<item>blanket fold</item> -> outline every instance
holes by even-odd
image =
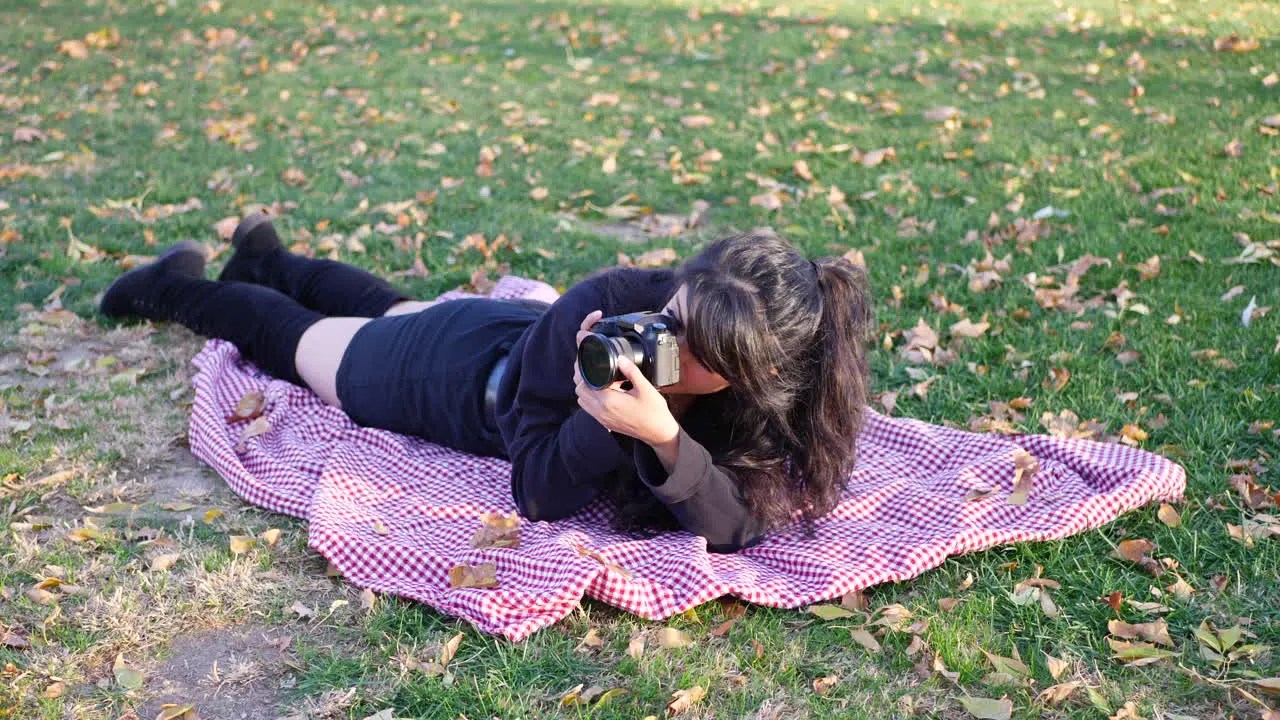
[[[270,377],[243,361],[232,344],[212,339],[193,361],[198,368],[190,434],[192,453],[214,468],[246,502],[309,521],[309,546],[324,555],[355,585],[416,600],[471,622],[479,629],[518,641],[568,615],[585,595],[657,621],[726,594],[763,606],[794,607],[834,598],[854,589],[911,578],[942,563],[946,557],[1015,542],[1057,539],[1105,524],[1119,515],[1156,499],[1173,500],[1185,491],[1185,470],[1162,456],[1126,446],[1046,436],[978,434],[869,411],[859,442],[859,463],[837,508],[817,524],[813,538],[794,526],[775,533],[756,546],[730,555],[708,554],[704,539],[686,532],[668,532],[643,540],[609,530],[610,509],[602,499],[557,523],[521,521],[519,548],[472,548],[471,541],[487,512],[515,513],[508,462],[466,454],[386,431],[356,426],[342,411],[327,407],[310,391]],[[239,445],[246,423],[227,420],[241,398],[254,390],[265,393],[268,431]],[[1040,464],[1028,503],[1008,505],[1014,475],[1014,453],[1029,452]],[[452,588],[448,574],[455,565],[495,562],[497,588]],[[508,276],[499,281],[491,297],[524,297],[553,302],[557,292],[545,283]],[[973,489],[995,489],[985,500],[964,501]],[[454,290],[437,301],[469,296]]]

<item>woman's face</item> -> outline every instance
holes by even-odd
[[[680,352],[680,380],[675,384],[658,389],[664,394],[677,395],[683,394],[696,395],[716,393],[728,387],[729,383],[721,376],[708,369],[689,351],[682,328],[677,336]],[[682,327],[686,326],[689,319],[688,310],[688,295],[687,286],[683,285],[661,311],[677,319]]]

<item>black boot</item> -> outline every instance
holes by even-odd
[[[233,342],[244,357],[275,377],[300,385],[306,385],[296,371],[294,359],[299,340],[307,329],[326,316],[302,306],[287,296],[273,289],[242,282],[216,282],[203,279],[204,253],[201,244],[189,241],[170,248],[154,263],[128,272],[117,279],[104,294],[99,308],[103,315],[115,318],[140,318],[177,322],[199,334]]]
[[[379,317],[398,302],[411,299],[371,273],[351,265],[324,259],[311,259],[290,253],[283,247],[270,219],[263,213],[256,213],[244,219],[233,233],[232,241],[235,251],[219,276],[219,280],[249,282],[273,288],[293,298],[306,307],[328,316]]]

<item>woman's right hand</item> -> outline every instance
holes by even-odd
[[[590,328],[594,326],[603,316],[603,311],[599,310],[594,310],[585,317],[580,326],[580,330],[577,332],[575,345],[579,346],[584,338],[591,334]],[[576,387],[584,383],[580,367],[575,354],[574,371],[574,385]]]

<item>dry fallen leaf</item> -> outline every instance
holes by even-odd
[[[260,391],[255,390],[247,393],[241,398],[231,416],[227,418],[228,422],[234,422],[244,420],[252,420],[261,416],[265,407],[265,395]]]
[[[633,637],[629,642],[627,650],[627,655],[634,659],[639,659],[643,654],[646,643],[646,637],[644,633],[640,633]]]
[[[658,630],[657,637],[659,646],[665,649],[677,649],[687,647],[693,644],[692,639],[680,629],[665,627]]]
[[[985,720],[1009,720],[1012,714],[1012,702],[1007,699],[994,699],[965,697],[958,700],[973,717]]]
[[[882,647],[875,637],[864,628],[859,628],[855,629],[851,629],[851,638],[865,649],[872,653],[878,653],[882,651]]]
[[[840,679],[840,675],[830,675],[814,679],[813,684],[813,689],[815,693],[821,696],[825,696],[829,692],[832,687],[838,683]]]
[[[685,116],[681,118],[681,123],[688,128],[701,128],[708,127],[715,124],[715,119],[710,116],[702,114]]]
[[[1039,462],[1035,457],[1022,450],[1016,450],[1013,456],[1015,467],[1013,486],[1012,492],[1007,499],[1007,504],[1014,505],[1024,505],[1027,501],[1031,490],[1034,476],[1039,470]]]
[[[253,536],[231,535],[229,538],[230,551],[235,554],[241,554],[247,552],[257,546],[258,542],[258,538]]]
[[[271,425],[265,417],[259,416],[252,421],[243,431],[240,441],[235,447],[236,451],[241,453],[248,452],[247,441],[271,431]]]
[[[1157,512],[1157,516],[1160,521],[1171,528],[1176,528],[1181,526],[1181,519],[1177,510],[1172,506],[1167,503],[1162,503]]]
[[[151,559],[150,568],[153,571],[163,571],[169,569],[181,559],[181,553],[169,553],[155,556]]]
[[[481,525],[472,539],[471,544],[472,548],[520,548],[520,519],[517,514],[507,515],[500,513],[485,513],[480,516]]]
[[[691,688],[679,690],[672,694],[674,699],[669,703],[667,710],[667,716],[673,716],[686,711],[706,696],[706,690],[700,686],[695,686]]]
[[[1149,642],[1173,647],[1174,643],[1168,632],[1168,626],[1165,619],[1161,618],[1151,622],[1135,624],[1122,622],[1118,620],[1112,620],[1108,622],[1108,629],[1112,634],[1124,639],[1139,639]]]
[[[496,577],[496,563],[487,562],[476,565],[459,564],[449,571],[450,586],[454,588],[494,588],[499,586]]]
[[[1159,576],[1163,571],[1160,564],[1147,555],[1156,546],[1151,541],[1144,539],[1131,539],[1121,541],[1112,553],[1113,557],[1126,560],[1139,565],[1153,575]]]

